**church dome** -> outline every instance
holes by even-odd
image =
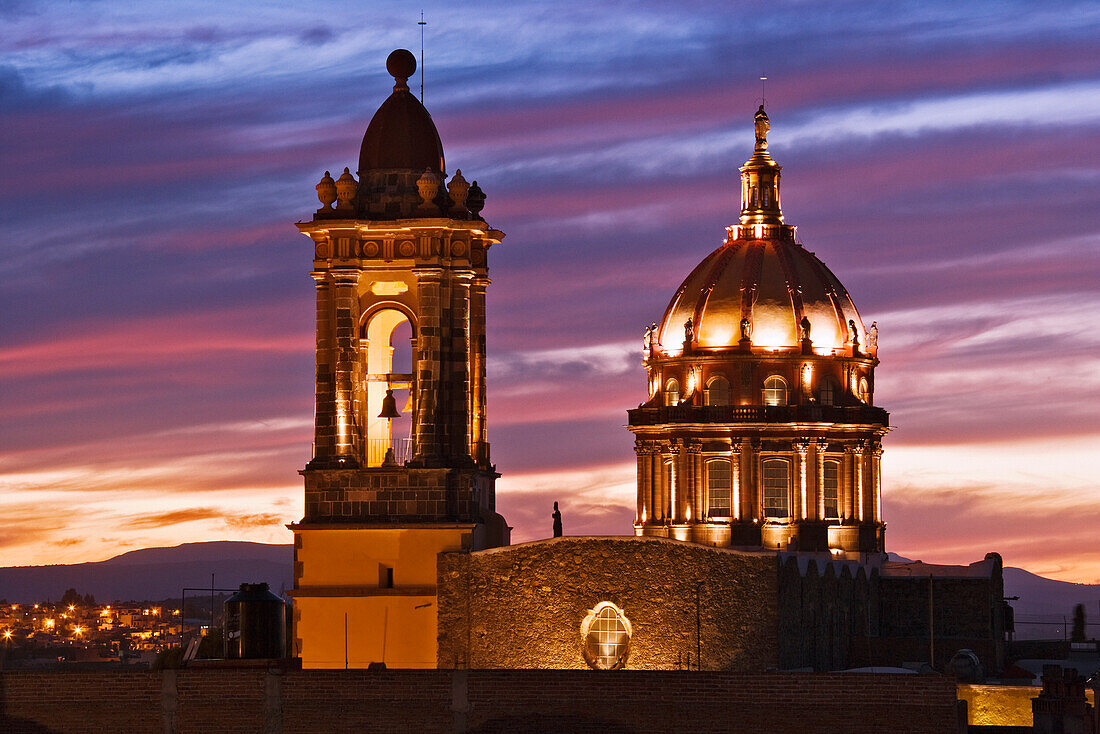
[[[397,49],[387,58],[387,70],[395,79],[394,91],[379,108],[368,125],[361,147],[359,165],[360,176],[372,171],[401,169],[415,171],[418,175],[428,168],[440,176],[445,174],[444,154],[440,138],[431,116],[421,102],[410,92],[407,81],[416,70],[416,60],[412,53],[404,49]]]
[[[684,281],[667,308],[656,337],[665,354],[676,354],[690,335],[692,349],[713,350],[757,348],[772,350],[812,347],[820,355],[869,344],[861,319],[845,288],[825,264],[795,241],[795,227],[784,223],[780,202],[780,167],[768,153],[769,121],[762,104],[755,116],[756,145],[752,157],[741,167],[742,207],[739,224],[728,228],[727,241],[699,264]]]
[[[679,347],[684,337],[684,323],[692,319],[695,348],[720,350],[737,347],[742,337],[742,320],[746,318],[747,332],[753,346],[767,348],[799,347],[802,336],[801,322],[805,317],[810,325],[810,336],[815,350],[840,349],[850,342],[850,322],[854,323],[859,343],[866,344],[862,321],[847,291],[837,278],[819,259],[792,240],[781,238],[755,239],[736,239],[732,238],[703,260],[690,274],[679,288],[665,312],[658,336],[659,343],[667,349]]]

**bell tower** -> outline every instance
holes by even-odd
[[[480,214],[486,197],[475,181],[470,185],[458,170],[448,182],[443,151],[433,120],[407,86],[417,64],[411,52],[397,49],[386,62],[395,83],[392,94],[375,113],[363,138],[357,180],[347,168],[335,181],[327,171],[316,188],[321,205],[310,220],[296,225],[312,242],[317,309],[314,456],[305,468],[305,512],[301,521],[290,526],[295,538],[295,651],[309,667],[436,667],[436,555],[442,551],[482,549],[509,544],[509,528],[495,509],[495,468],[490,459],[485,420],[485,292],[488,285],[487,252],[505,236],[487,225]]]

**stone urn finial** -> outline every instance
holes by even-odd
[[[325,171],[324,176],[316,186],[317,196],[322,205],[321,209],[331,209],[333,204],[337,198],[337,191],[335,183],[331,176],[329,171]]]
[[[456,209],[460,211],[465,211],[467,207],[466,204],[470,185],[462,175],[461,169],[457,169],[455,174],[448,184],[448,193],[453,202]]]
[[[440,181],[439,177],[429,168],[425,168],[424,172],[419,178],[416,183],[422,202],[420,206],[420,210],[431,210],[439,191]]]
[[[475,219],[481,220],[480,212],[484,206],[486,195],[478,185],[476,179],[469,189],[465,201],[465,205]]]
[[[353,208],[353,202],[358,189],[358,183],[350,173],[349,168],[345,167],[343,172],[335,184],[337,199],[337,209],[344,210]]]

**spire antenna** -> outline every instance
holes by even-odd
[[[768,77],[762,74],[759,78],[761,82],[761,104],[762,108],[766,103],[765,90],[765,84]]]
[[[424,19],[424,13],[422,9],[421,14],[421,18],[418,24],[420,27],[421,42],[420,55],[420,92],[421,102],[423,105],[424,99],[424,34],[427,23]]]

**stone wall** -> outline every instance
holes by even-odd
[[[842,670],[851,666],[854,641],[878,634],[878,576],[876,570],[851,562],[827,560],[792,554],[779,554],[779,668],[784,669],[811,668],[818,671]]]
[[[6,734],[100,734],[105,731],[144,734],[264,733],[271,734],[414,731],[418,734],[606,732],[617,734],[653,734],[682,730],[736,734],[797,731],[801,734],[940,734],[956,730],[955,682],[944,676],[624,671],[410,671],[289,671],[244,669],[151,672],[53,673],[0,672],[0,730]]]
[[[439,667],[498,668],[585,668],[580,627],[588,611],[600,602],[608,601],[620,607],[633,627],[626,669],[671,669],[696,667],[700,656],[703,670],[761,671],[778,666],[776,554],[741,552],[655,538],[607,537],[566,537],[479,552],[440,554],[438,580]]]
[[[324,522],[427,522],[444,520],[476,522],[493,511],[492,481],[494,475],[488,473],[454,469],[371,468],[347,470],[305,470],[305,511],[303,523]]]

